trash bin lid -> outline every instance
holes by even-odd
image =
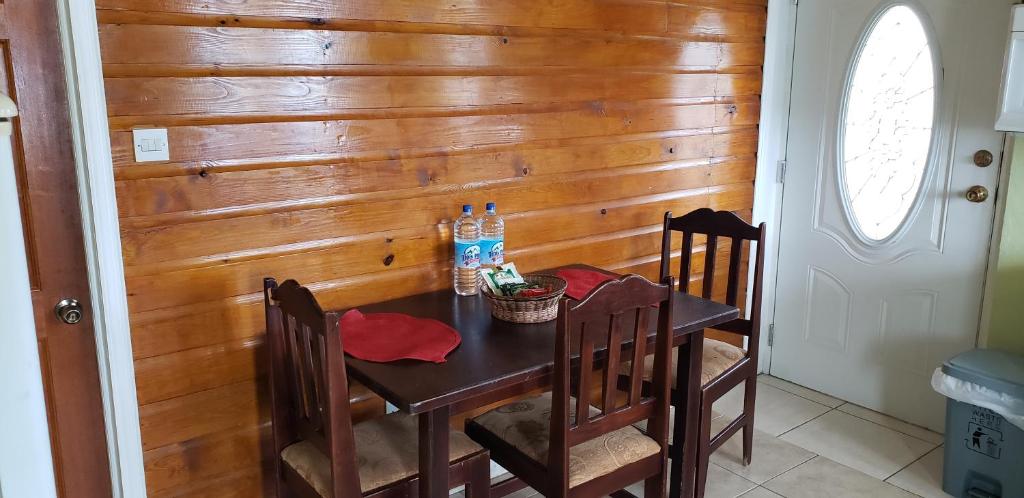
[[[1018,398],[1024,399],[1024,357],[1004,351],[992,349],[975,349],[957,355],[943,364],[942,371],[947,375],[997,391],[1009,394]]]

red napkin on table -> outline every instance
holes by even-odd
[[[343,314],[339,321],[344,351],[354,357],[368,361],[379,362],[387,362],[402,359],[415,359],[437,363],[444,363],[446,355],[461,343],[461,338],[457,331],[448,325],[436,320],[419,318],[399,313],[378,313],[364,314],[355,308]]]
[[[565,294],[572,299],[580,300],[596,287],[605,281],[612,280],[617,277],[604,273],[591,270],[581,269],[564,269],[556,272],[557,276],[567,281],[567,288]]]

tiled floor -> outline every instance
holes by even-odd
[[[943,435],[925,429],[770,376],[761,376],[759,381],[755,423],[754,457],[750,466],[742,467],[740,437],[736,436],[711,457],[713,463],[750,480],[769,491],[788,498],[811,497],[949,497],[941,489],[942,453]],[[743,394],[737,391],[729,394],[715,406],[715,410],[727,416],[738,413]],[[730,496],[714,492],[714,483],[708,480],[709,497]]]
[[[759,379],[756,407],[753,461],[749,466],[742,466],[740,432],[712,455],[706,494],[706,498],[772,498],[923,497],[927,498],[948,497],[941,489],[942,451],[943,436],[930,431],[773,377],[763,376]],[[725,416],[738,414],[742,404],[742,390],[736,390],[720,400],[713,409],[723,415],[715,419],[716,431],[730,419]],[[526,498],[533,494],[532,490],[524,490],[515,498]],[[638,496],[642,496],[642,485],[628,489]]]

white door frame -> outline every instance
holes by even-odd
[[[797,16],[797,0],[769,0],[765,49],[756,171],[754,190],[753,220],[755,224],[765,222],[767,227],[762,298],[762,310],[758,370],[767,373],[771,356],[770,333],[775,311],[775,297],[781,212],[784,185],[782,181],[784,175],[789,124],[791,87]],[[753,295],[748,289],[748,310]]]
[[[765,260],[760,341],[759,371],[765,373],[769,371],[771,356],[770,334],[774,321],[776,297],[777,267],[780,247],[781,213],[784,191],[784,179],[789,125],[791,90],[796,30],[798,0],[769,0],[768,11],[757,163],[754,196],[753,219],[755,223],[767,222],[767,248]],[[1001,158],[1000,173],[994,197],[996,212],[989,248],[989,263],[983,292],[977,342],[979,348],[986,345],[992,296],[990,287],[996,269],[995,260],[998,254],[1002,221],[1005,209],[1005,193],[1008,187],[1008,161],[1012,153],[1013,140],[1006,140]],[[748,308],[752,292],[748,292]],[[993,116],[993,130],[996,124]]]
[[[1015,144],[1022,139],[1014,137],[1024,137],[1023,133],[1007,133],[1005,136],[997,188],[994,195],[995,209],[985,285],[983,289],[983,295],[979,330],[977,340],[979,348],[987,346],[990,331],[992,307],[996,277],[998,268],[999,250],[1005,215],[1007,193],[1009,188],[1010,162],[1014,156]]]
[[[100,383],[106,428],[109,463],[114,497],[146,497],[146,490],[128,311],[114,182],[95,3],[91,0],[57,0],[57,7],[66,78],[86,255],[91,296]]]

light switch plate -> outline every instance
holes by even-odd
[[[132,130],[133,135],[135,162],[169,161],[169,150],[167,129],[163,128],[141,128]]]

